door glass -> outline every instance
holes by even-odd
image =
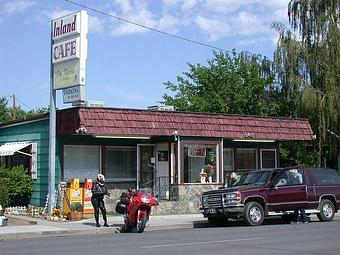
[[[139,176],[140,188],[153,188],[154,173],[155,169],[155,164],[154,147],[152,146],[140,146],[139,149],[140,147],[139,154],[140,152],[139,159],[140,159],[139,166],[140,167],[139,172],[140,170]]]

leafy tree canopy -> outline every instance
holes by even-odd
[[[294,110],[293,115],[299,117],[306,117],[310,119],[312,127],[318,138],[320,155],[325,155],[325,146],[331,149],[333,157],[338,154],[336,146],[340,128],[340,31],[339,27],[340,7],[340,0],[291,0],[288,6],[288,13],[292,31],[280,24],[274,24],[274,28],[279,32],[279,39],[276,51],[274,57],[277,69],[277,78],[281,85],[285,94],[287,100]],[[319,163],[321,165],[321,157]]]
[[[15,108],[15,118],[16,120],[25,119],[39,115],[41,115],[49,112],[49,108],[41,107],[43,108],[38,108],[27,111],[23,110],[20,106]],[[0,97],[0,122],[4,122],[14,120],[13,108],[7,106],[8,104],[8,100],[4,97]]]
[[[176,110],[183,111],[210,112],[236,114],[263,115],[275,115],[279,113],[278,101],[272,100],[273,97],[279,98],[276,88],[273,83],[274,76],[271,73],[272,69],[271,62],[267,59],[257,55],[242,52],[237,54],[234,49],[231,53],[221,52],[213,52],[213,58],[209,60],[206,66],[199,64],[188,64],[190,70],[184,73],[184,76],[177,76],[177,83],[169,82],[165,83],[167,89],[171,90],[174,94],[173,96],[168,94],[163,95],[164,104],[173,105]]]

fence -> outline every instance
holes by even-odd
[[[170,176],[160,176],[140,186],[141,189],[145,188],[149,188],[151,187],[154,194],[155,195],[157,195],[159,200],[162,200],[177,201],[179,196],[177,181],[177,178],[173,176],[169,177]]]

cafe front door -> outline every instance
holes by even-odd
[[[153,189],[154,185],[154,179],[156,175],[156,165],[155,150],[155,146],[151,144],[138,144],[137,147],[137,189],[144,188],[148,188]]]

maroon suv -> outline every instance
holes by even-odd
[[[200,209],[205,218],[206,216],[211,224],[215,224],[222,221],[227,221],[228,218],[239,219],[243,218],[248,225],[260,225],[266,216],[281,215],[284,221],[292,221],[294,209],[305,208],[307,214],[316,214],[320,221],[331,221],[339,208],[340,202],[340,177],[336,170],[327,168],[313,168],[291,167],[279,169],[263,170],[245,172],[233,186],[228,188],[224,187],[213,191],[204,192],[202,196],[202,205]]]

